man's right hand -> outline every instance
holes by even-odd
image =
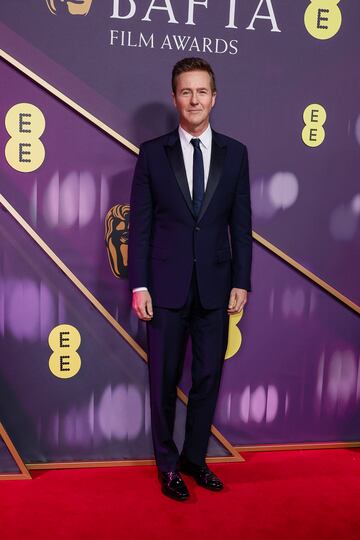
[[[139,319],[146,321],[151,320],[153,316],[152,300],[149,291],[134,291],[132,297],[132,307],[137,315]]]

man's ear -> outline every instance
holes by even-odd
[[[215,105],[217,94],[216,92],[213,92],[212,97],[212,107],[216,106]]]
[[[176,101],[176,97],[173,91],[172,95],[173,103],[175,107],[177,106]]]

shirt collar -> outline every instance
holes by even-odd
[[[210,124],[209,124],[205,131],[198,137],[200,140],[202,145],[206,148],[210,147],[212,137],[212,133]],[[184,143],[191,144],[190,140],[194,138],[195,137],[186,131],[179,125],[178,129],[180,138]]]

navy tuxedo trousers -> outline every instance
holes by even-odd
[[[205,309],[201,306],[194,262],[190,287],[185,304],[179,308],[166,308],[155,306],[152,320],[146,323],[147,332],[148,362],[150,385],[150,398],[152,433],[153,443],[156,462],[160,471],[167,472],[176,469],[179,456],[179,452],[173,439],[176,403],[176,387],[181,377],[187,342],[190,336],[192,344],[192,386],[189,394],[184,443],[182,451],[194,464],[203,465],[205,461],[212,423],[218,395],[228,338],[228,324],[229,318],[226,307],[215,309]]]

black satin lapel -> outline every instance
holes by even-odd
[[[191,195],[189,189],[184,162],[182,152],[180,140],[179,139],[172,145],[166,146],[165,149],[173,171],[181,191],[190,210],[193,215],[193,211]]]
[[[210,167],[208,180],[203,201],[197,221],[200,221],[209,205],[220,179],[223,168],[224,161],[226,152],[226,147],[222,147],[218,145],[215,141],[213,136],[212,146]]]

